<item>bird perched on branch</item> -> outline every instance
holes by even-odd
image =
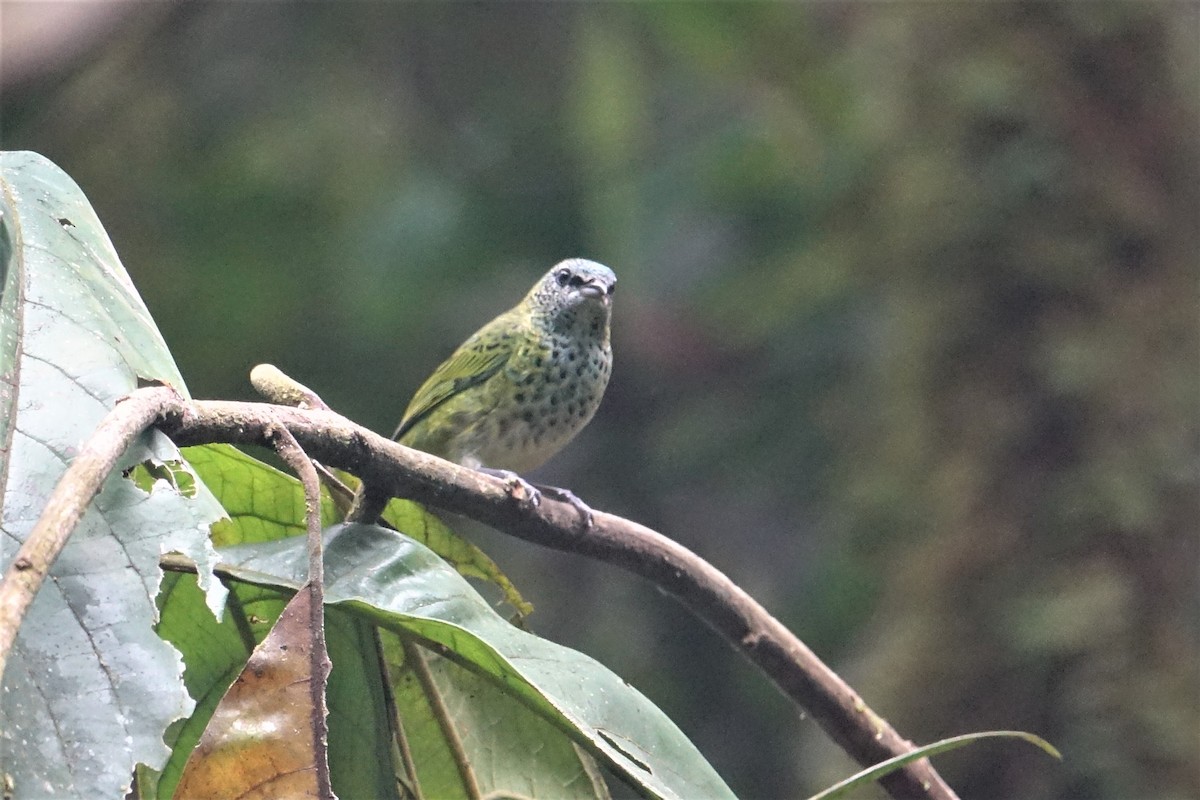
[[[537,467],[562,449],[592,418],[599,405],[611,374],[610,315],[616,276],[608,267],[585,259],[569,259],[559,263],[540,279],[520,303],[480,328],[444,361],[417,391],[392,437],[401,443],[476,469],[499,473],[518,482],[537,503],[537,492],[514,475]],[[582,504],[567,492],[551,489],[580,508]]]

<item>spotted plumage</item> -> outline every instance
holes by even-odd
[[[468,466],[520,472],[532,470],[559,451],[590,421],[598,407],[611,374],[610,315],[616,276],[606,266],[582,259],[569,259],[553,267],[518,304],[477,331],[440,365],[415,394],[393,436],[402,443]]]

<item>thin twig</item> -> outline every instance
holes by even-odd
[[[232,586],[233,581],[226,576],[214,573],[220,578],[228,591],[226,602],[227,613],[231,616],[239,637],[248,657],[252,654],[258,643],[251,625],[249,614]],[[182,563],[191,563],[187,557],[177,553],[170,553],[171,560],[178,560]],[[160,559],[160,568],[167,569],[162,564]],[[190,571],[195,572],[194,568]]]
[[[308,582],[317,584],[319,592],[323,584],[323,548],[320,501],[320,480],[316,469],[294,437],[283,424],[267,428],[267,438],[277,453],[299,477],[305,497],[309,569]],[[323,596],[316,598],[323,602]]]
[[[314,754],[318,796],[327,800],[334,799],[328,761],[328,725],[325,698],[327,681],[331,666],[327,651],[324,632],[323,565],[323,548],[320,501],[320,480],[316,469],[292,434],[282,425],[271,425],[267,431],[267,436],[279,456],[299,477],[305,496],[309,565],[308,581],[300,591],[309,591],[310,609],[309,629],[310,637],[310,676],[309,686],[312,714],[310,722],[313,729],[315,750]]]
[[[156,386],[137,390],[121,400],[102,421],[67,468],[47,500],[45,510],[32,529],[7,568],[0,586],[0,675],[2,675],[19,627],[28,608],[71,534],[117,462],[135,439],[167,411],[178,408],[184,400],[170,386]]]
[[[255,366],[250,373],[251,384],[259,394],[272,403],[304,409],[332,410],[315,391],[297,381],[273,365],[264,363]],[[321,477],[330,488],[335,504],[341,512],[346,522],[371,524],[377,521],[391,498],[386,493],[374,491],[373,487],[361,481],[357,492],[349,492],[345,495],[339,490],[347,488],[332,472],[318,464]]]
[[[252,369],[250,375],[251,384],[259,394],[271,402],[281,405],[313,409],[332,410],[315,392],[284,373],[272,364],[259,364]]]

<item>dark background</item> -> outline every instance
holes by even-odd
[[[246,371],[261,360],[278,364],[355,420],[388,433],[420,380],[469,332],[516,301],[549,265],[569,255],[600,259],[620,275],[614,321],[615,375],[599,415],[576,442],[533,477],[572,488],[593,505],[656,527],[715,563],[777,614],[907,736],[920,741],[994,727],[1033,730],[1065,751],[1062,765],[1023,745],[980,744],[937,762],[965,798],[1193,798],[1200,795],[1200,699],[1198,229],[1200,218],[1200,6],[1190,3],[651,3],[5,4],[1,11],[0,144],[47,154],[87,192],[197,397],[250,398]],[[476,535],[536,605],[535,630],[596,656],[660,704],[745,798],[798,797],[849,773],[852,765],[751,668],[668,599],[616,570],[481,532]]]

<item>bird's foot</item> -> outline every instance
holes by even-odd
[[[584,529],[590,529],[594,523],[594,514],[591,508],[584,503],[580,498],[568,489],[556,487],[540,485],[535,488],[542,494],[556,500],[570,504],[579,514],[584,524]]]
[[[594,512],[581,499],[568,489],[557,487],[531,484],[513,471],[483,467],[477,467],[480,472],[499,478],[505,482],[507,494],[520,503],[535,507],[539,506],[543,495],[572,506],[579,514],[586,530],[594,525]]]
[[[485,467],[478,467],[479,471],[498,478],[504,481],[506,490],[509,496],[520,503],[535,507],[540,505],[542,492],[536,487],[511,470],[494,469]]]

